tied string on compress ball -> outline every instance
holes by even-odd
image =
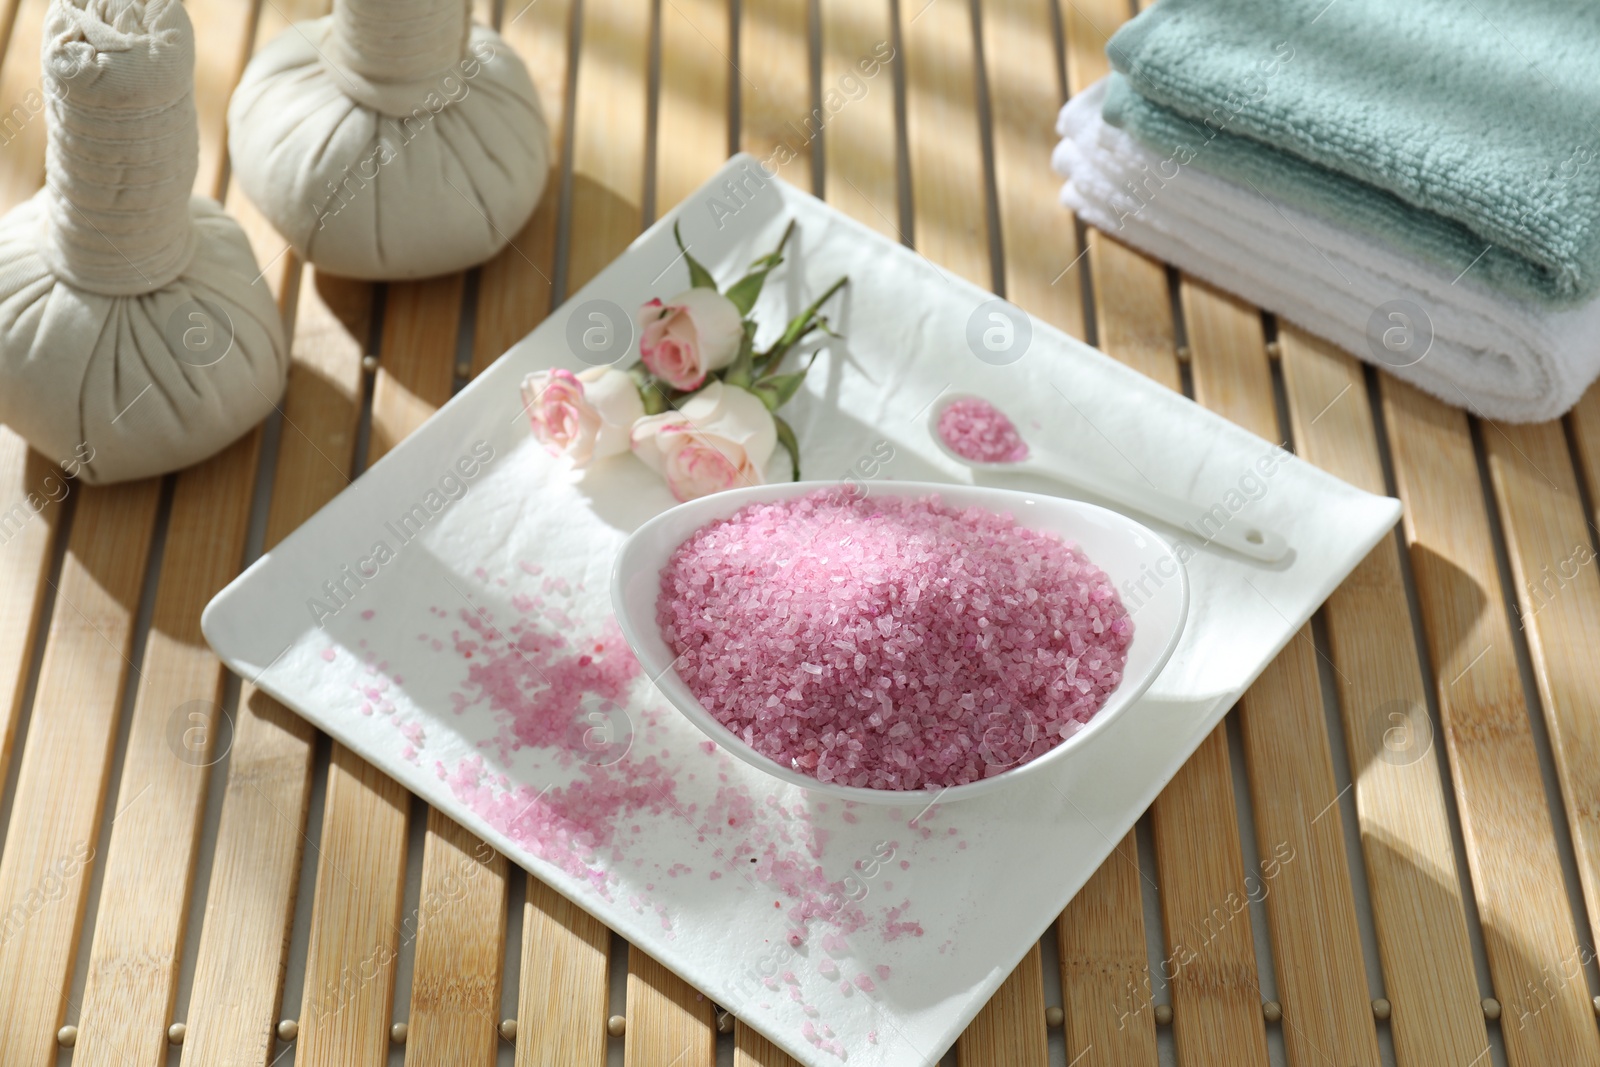
[[[153,291],[177,279],[193,258],[196,240],[189,204],[198,164],[197,120],[193,96],[193,37],[174,28],[149,32],[143,28],[174,0],[95,0],[82,8],[60,4],[58,32],[44,43],[43,72],[49,119],[47,145],[47,232],[39,250],[57,277],[81,289],[104,295],[128,295]]]
[[[349,94],[371,107],[399,114],[411,108],[424,92],[433,87],[461,60],[466,50],[471,23],[469,6],[459,0],[345,0],[335,5],[329,33],[323,46],[328,62],[350,78]],[[400,98],[402,108],[389,107],[396,99],[395,87],[411,90]]]

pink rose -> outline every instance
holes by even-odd
[[[709,372],[729,366],[737,357],[743,334],[742,315],[732,302],[711,288],[691,288],[665,303],[654,298],[640,309],[640,350],[642,361],[653,374],[679,390],[689,391],[700,388]]]
[[[643,415],[644,407],[636,385],[626,373],[610,367],[594,367],[577,374],[562,368],[528,374],[522,384],[522,396],[534,437],[545,445],[552,455],[567,455],[579,467],[595,459],[629,450],[631,425]]]
[[[632,428],[632,446],[636,455],[664,478],[678,501],[682,502],[734,487],[763,484],[763,470],[777,444],[776,427],[772,416],[760,399],[745,390],[715,381],[685,401],[679,409],[639,419]]]

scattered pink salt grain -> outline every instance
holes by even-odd
[[[952,402],[943,409],[937,422],[938,433],[945,443],[959,455],[973,461],[986,463],[1019,462],[1027,458],[1029,450],[1012,421],[995,406],[980,398],[966,397]]]
[[[872,979],[867,975],[863,973],[856,976],[854,980],[855,986],[864,992],[870,993],[875,991],[876,986]]]
[[[1088,722],[1120,682],[1134,626],[1108,578],[1075,547],[1052,535],[1020,527],[1009,515],[945,505],[937,498],[848,495],[822,489],[799,499],[752,505],[702,528],[677,547],[662,575],[656,618],[686,684],[709,712],[759,753],[824,782],[897,791],[959,785],[989,777],[1043,755]]]

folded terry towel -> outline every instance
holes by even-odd
[[[1570,311],[1554,311],[1490,288],[1469,276],[1461,279],[1385,243],[1354,234],[1290,205],[1271,201],[1260,191],[1172,162],[1101,119],[1104,80],[1066,104],[1057,126],[1064,139],[1054,153],[1055,168],[1069,179],[1062,192],[1064,202],[1095,227],[1276,314],[1447,401],[1490,418],[1519,422],[1553,419],[1569,409],[1600,371],[1600,300]]]
[[[1600,4],[1582,0],[1165,0],[1125,25],[1108,43],[1107,54],[1125,79],[1107,97],[1106,121],[1127,129],[1162,155],[1191,154],[1193,164],[1360,232],[1382,237],[1454,276],[1466,270],[1500,289],[1554,306],[1573,307],[1600,293],[1600,73]]]

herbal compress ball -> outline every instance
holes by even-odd
[[[523,63],[493,29],[471,23],[466,0],[336,0],[332,16],[296,24],[265,47],[250,63],[229,105],[230,147],[234,176],[252,200],[304,258],[331,273],[374,280],[422,277],[466,269],[493,256],[525,225],[544,188],[550,166],[549,132],[534,86]]]
[[[269,412],[284,388],[289,361],[280,316],[243,231],[213,200],[191,196],[198,165],[197,119],[193,101],[194,40],[190,21],[178,0],[52,0],[44,27],[41,86],[47,99],[48,142],[45,189],[0,219],[0,418],[51,461],[66,462],[90,483],[106,483],[159,474],[197,462],[239,438]]]

